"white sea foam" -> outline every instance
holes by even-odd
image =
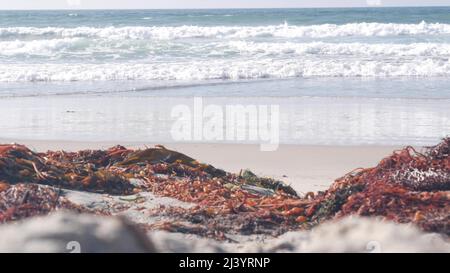
[[[428,23],[423,22],[418,24],[357,23],[340,25],[329,24],[305,26],[291,26],[287,24],[267,26],[215,26],[137,27],[106,27],[102,28],[86,27],[66,28],[50,27],[46,28],[26,27],[0,28],[0,82],[27,81],[89,81],[112,80],[188,80],[283,78],[316,76],[337,77],[450,76],[450,24]],[[429,38],[416,39],[413,35],[437,35],[428,42],[422,42]],[[325,39],[322,37],[336,37],[353,36],[349,39]],[[390,37],[399,35],[412,36],[405,40]],[[368,36],[387,37],[367,40]],[[312,39],[290,39],[297,37],[307,37]],[[211,38],[207,40],[198,40],[194,38]],[[263,39],[251,39],[255,37],[266,37]]]
[[[237,61],[229,60],[191,61],[190,62],[137,64],[125,63],[87,64],[0,64],[0,81],[4,82],[21,81],[86,81],[113,80],[189,80],[235,79],[282,78],[318,76],[345,77],[378,77],[401,76],[450,76],[450,61],[430,58],[420,60],[412,59],[408,61],[398,62],[392,62],[365,60],[272,60],[241,60]]]
[[[232,41],[228,43],[229,48],[237,51],[242,54],[259,55],[269,55],[273,56],[280,55],[325,55],[346,57],[353,56],[368,56],[379,59],[385,57],[394,57],[413,56],[417,57],[426,56],[432,56],[444,58],[450,56],[450,44],[446,43],[422,43],[400,44],[381,43],[377,44],[361,43],[357,42],[353,43],[327,43],[321,42],[299,43],[288,42],[276,43],[259,43],[248,41]]]
[[[246,57],[252,56],[261,57],[283,57],[287,55],[307,58],[314,56],[318,57],[325,56],[339,58],[349,58],[368,57],[381,61],[382,59],[396,57],[401,61],[406,57],[427,57],[450,58],[450,43],[418,43],[402,44],[380,43],[373,44],[369,43],[336,43],[314,42],[305,43],[285,42],[255,42],[242,40],[238,41],[218,42],[206,43],[201,45],[195,44],[178,44],[174,43],[166,44],[149,43],[124,40],[111,40],[107,39],[95,40],[80,38],[60,38],[62,39],[0,41],[0,56],[31,55],[54,56],[60,54],[69,54],[71,59],[75,53],[87,53],[79,56],[95,60],[97,54],[114,53],[118,55],[123,54],[143,54],[149,56],[155,56],[163,54],[169,55],[181,52],[186,56],[206,56],[210,57],[232,55]]]
[[[31,55],[51,55],[60,52],[64,50],[68,50],[73,49],[78,46],[82,43],[82,39],[78,38],[65,38],[61,39],[39,40],[23,41],[25,40],[4,41],[0,41],[0,55],[10,56],[17,55],[22,55],[26,54]]]
[[[425,35],[429,35],[450,34],[450,24],[432,23],[421,22],[417,24],[371,23],[354,23],[339,25],[331,24],[327,24],[303,26],[296,26],[287,24],[263,26],[186,26],[163,27],[161,26],[147,27],[140,26],[126,27],[106,27],[102,28],[88,27],[65,28],[57,27],[48,27],[44,28],[30,27],[14,27],[0,28],[0,37],[35,36],[78,37],[126,38],[127,39],[167,39],[190,38],[239,38],[262,37],[276,37],[293,38],[310,37],[314,38],[329,37],[358,36],[366,37],[373,36]]]

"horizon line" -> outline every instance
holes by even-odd
[[[9,9],[4,9],[0,7],[0,11],[54,11],[77,10],[95,11],[98,10],[228,10],[241,10],[264,9],[331,9],[329,8],[338,9],[347,9],[352,8],[356,9],[371,8],[375,9],[380,8],[424,8],[431,7],[435,8],[444,7],[450,7],[450,3],[449,5],[422,5],[388,6],[384,5],[378,6],[343,6],[311,7],[242,7],[228,7],[206,8],[125,8],[79,8],[74,7],[60,8],[52,9],[54,8],[42,8],[20,9],[15,9],[7,8]]]

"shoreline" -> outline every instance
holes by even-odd
[[[14,143],[23,144],[36,151],[43,152],[50,150],[57,150],[76,151],[86,149],[106,149],[117,145],[121,145],[130,148],[139,148],[152,147],[157,144],[161,144],[168,148],[191,156],[201,162],[207,163],[230,172],[238,173],[242,170],[249,169],[257,175],[273,178],[284,182],[290,185],[300,194],[325,190],[332,184],[334,180],[357,168],[363,167],[365,168],[375,166],[383,158],[391,155],[394,150],[404,148],[401,146],[389,145],[362,145],[342,146],[280,144],[279,148],[272,152],[261,152],[257,144],[170,143],[119,142],[105,141],[92,142],[78,141],[28,140],[16,140],[0,138],[0,143]]]

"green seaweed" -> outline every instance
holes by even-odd
[[[261,177],[259,177],[249,170],[247,169],[241,173],[240,178],[242,179],[242,183],[263,188],[272,190],[276,192],[276,191],[280,190],[286,193],[287,194],[298,197],[297,193],[296,192],[293,188],[281,181],[276,180],[271,178]]]
[[[361,184],[355,185],[349,185],[337,190],[331,197],[327,199],[320,203],[313,218],[319,221],[326,219],[328,219],[333,216],[340,211],[342,206],[344,205],[348,198],[350,196],[356,193],[364,190],[365,186]]]

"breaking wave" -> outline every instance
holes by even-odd
[[[361,36],[365,37],[372,36],[426,35],[450,34],[450,24],[432,23],[421,22],[416,24],[374,23],[352,23],[340,25],[332,24],[327,24],[302,26],[283,24],[279,25],[259,26],[176,26],[164,27],[160,26],[148,27],[139,26],[127,27],[106,27],[102,28],[88,27],[63,28],[59,27],[48,27],[44,28],[30,27],[14,27],[0,28],[0,37],[7,37],[12,38],[26,36],[67,37],[90,37],[113,38],[140,39],[167,39],[190,38],[240,38],[263,37],[300,38],[304,37],[319,38],[328,37]]]
[[[450,76],[450,24],[420,22],[415,24],[373,23],[327,24],[304,26],[296,26],[287,24],[264,26],[163,26],[148,27],[140,26],[118,27],[76,27],[72,28],[54,27],[18,27],[0,28],[0,82],[71,81],[142,80],[178,80],[195,81],[199,80],[313,77],[385,77],[408,76],[419,77]],[[411,36],[407,39],[389,38],[402,35]],[[351,37],[347,39],[324,39],[328,37]],[[386,37],[370,39],[366,37]],[[308,39],[291,39],[304,37]]]
[[[235,41],[206,43],[201,45],[195,44],[164,44],[150,43],[122,40],[95,40],[79,38],[63,38],[61,39],[0,41],[0,56],[8,57],[19,56],[58,56],[74,58],[95,60],[96,56],[103,56],[107,54],[113,54],[118,57],[127,58],[147,56],[169,56],[179,54],[192,57],[199,56],[212,57],[216,56],[243,57],[282,57],[286,56],[301,57],[315,57],[332,56],[339,58],[349,58],[368,57],[379,60],[390,57],[396,57],[400,60],[405,57],[423,57],[450,58],[450,43],[418,43],[402,44],[380,43],[375,44],[358,42],[350,43],[337,43],[315,42],[304,43],[286,42],[269,42]]]
[[[222,60],[197,61],[173,63],[135,64],[127,63],[87,64],[16,64],[0,65],[0,81],[5,82],[20,81],[92,81],[115,80],[187,80],[240,79],[283,78],[318,76],[325,77],[372,77],[413,76],[423,77],[434,76],[450,76],[450,61],[438,60],[431,58],[423,60],[412,60],[401,62],[387,62],[360,60],[253,60],[242,61]]]
[[[355,42],[356,43],[329,43],[321,42],[299,43],[288,42],[278,43],[259,43],[244,41],[233,41],[228,44],[229,48],[243,54],[256,55],[254,54],[275,56],[278,55],[298,55],[339,56],[344,57],[359,56],[363,56],[375,58],[392,57],[399,57],[410,56],[415,57],[432,56],[442,58],[450,57],[450,44],[446,43],[422,43],[400,44],[383,43],[375,44]]]

